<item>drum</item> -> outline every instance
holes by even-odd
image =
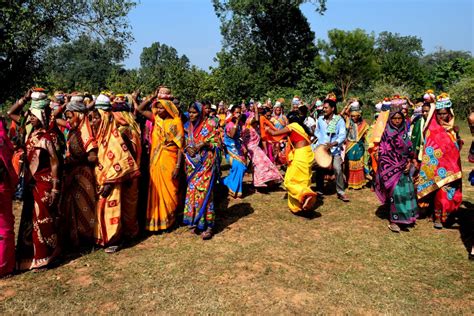
[[[331,167],[333,158],[328,148],[324,145],[318,145],[314,150],[315,162],[319,167],[328,169]]]

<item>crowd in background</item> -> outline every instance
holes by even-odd
[[[30,89],[10,109],[0,123],[0,273],[5,276],[15,270],[40,269],[47,267],[63,253],[73,252],[85,246],[99,245],[109,253],[117,252],[123,244],[133,240],[143,231],[154,232],[168,231],[178,224],[187,225],[193,234],[199,234],[204,241],[212,238],[216,221],[214,194],[217,185],[227,188],[229,198],[241,199],[245,193],[244,176],[251,173],[253,189],[270,192],[283,183],[288,195],[288,208],[297,216],[312,212],[328,191],[324,185],[334,180],[338,200],[350,202],[346,189],[357,190],[367,187],[374,191],[389,213],[389,229],[395,233],[412,228],[422,210],[433,218],[434,227],[440,229],[456,222],[456,213],[462,201],[462,178],[460,152],[462,141],[454,124],[453,105],[448,95],[443,93],[436,97],[430,90],[416,103],[402,96],[389,97],[376,104],[373,123],[366,122],[362,116],[361,100],[349,99],[338,114],[336,95],[332,93],[307,105],[296,95],[289,103],[282,99],[259,102],[252,99],[233,105],[195,101],[188,105],[183,104],[165,87],[160,87],[151,95],[142,97],[138,91],[127,95],[104,91],[96,97],[75,92],[67,94],[57,90],[51,97],[41,88]],[[15,250],[12,207],[14,198],[23,201],[17,242]],[[225,177],[221,169],[225,163],[231,166]],[[311,187],[314,178],[316,190]]]

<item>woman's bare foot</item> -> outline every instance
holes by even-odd
[[[313,209],[316,202],[316,196],[312,195],[310,196],[308,196],[305,200],[302,209],[307,211]]]

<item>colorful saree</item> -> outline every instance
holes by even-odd
[[[271,121],[277,130],[283,129],[285,127],[289,124],[288,120],[285,115],[281,114],[278,117],[275,113],[271,119]]]
[[[231,169],[227,177],[223,178],[222,183],[228,187],[230,192],[231,196],[236,197],[242,196],[243,182],[243,178],[246,171],[246,160],[243,153],[240,138],[241,126],[237,124],[237,129],[234,135],[234,137],[230,137],[228,134],[231,128],[234,128],[235,123],[231,121],[226,124],[224,138],[225,153],[227,161],[231,164]]]
[[[244,130],[243,135],[243,142],[247,149],[251,159],[253,167],[253,183],[254,187],[267,187],[267,183],[278,183],[282,182],[282,177],[276,167],[271,160],[259,146],[260,141],[260,137],[256,131],[253,127],[249,127]]]
[[[367,182],[365,174],[365,163],[364,165],[365,157],[365,137],[369,128],[367,123],[363,119],[358,123],[354,123],[351,119],[349,128],[346,146],[347,168],[347,176],[348,188],[357,189],[361,189]]]
[[[163,120],[154,112],[154,125],[152,133],[150,159],[150,184],[148,194],[148,200],[146,226],[147,231],[156,231],[165,230],[171,227],[175,221],[175,215],[176,209],[179,203],[178,198],[179,178],[173,179],[172,175],[178,161],[178,152],[183,149],[184,135],[183,125],[178,110],[171,101],[159,99],[160,103],[168,113],[170,117]]]
[[[79,116],[80,122],[77,128],[69,130],[67,141],[67,146],[65,172],[62,194],[60,204],[62,237],[64,237],[65,244],[77,247],[83,244],[89,244],[94,242],[94,230],[96,219],[96,182],[94,170],[94,166],[88,161],[88,153],[92,151],[97,151],[97,145],[87,116],[83,113],[73,112],[73,115]]]
[[[439,124],[435,115],[435,105],[433,104],[428,117],[424,132],[425,144],[423,150],[422,159],[417,188],[417,193],[419,200],[432,194],[434,198],[435,219],[445,223],[449,215],[453,212],[457,211],[462,201],[462,188],[461,184],[462,174],[460,158],[460,150],[456,141],[456,135],[453,129],[454,125],[454,114],[451,121],[442,125]]]
[[[12,204],[15,187],[18,181],[18,177],[13,167],[12,162],[14,152],[14,148],[7,135],[6,125],[4,120],[0,117],[0,206],[0,277],[7,275],[13,272],[15,265],[15,251],[14,228],[14,218]]]
[[[187,148],[200,143],[207,143],[208,145],[195,155],[191,156],[185,150],[185,161],[187,180],[187,186],[184,210],[183,223],[189,226],[196,227],[200,230],[204,231],[209,228],[214,228],[215,216],[213,196],[213,192],[217,177],[217,159],[218,143],[217,126],[215,122],[202,117],[202,108],[200,112],[201,117],[199,122],[195,126],[189,120],[185,125],[185,139]]]
[[[295,213],[301,211],[305,199],[309,196],[316,196],[316,193],[310,189],[311,183],[312,169],[311,169],[314,159],[314,154],[310,145],[300,148],[295,149],[291,141],[291,134],[288,140],[288,145],[291,149],[288,154],[288,168],[285,175],[284,181],[284,185],[288,193],[288,205],[291,211]],[[308,136],[302,127],[297,123],[292,123],[286,126],[293,133],[295,133],[304,138],[310,143]]]
[[[51,192],[53,188],[53,182],[51,165],[50,160],[50,153],[55,153],[54,145],[47,131],[41,128],[31,132],[26,142],[26,151],[27,161],[25,195],[24,199],[17,244],[17,268],[20,270],[39,268],[47,266],[57,255],[59,250],[56,230],[57,214],[55,206],[50,206]]]
[[[127,181],[133,179],[139,176],[139,169],[136,162],[125,143],[118,130],[116,122],[111,111],[97,110],[101,117],[101,121],[96,136],[98,147],[98,164],[95,169],[96,177],[99,193],[103,190],[106,185],[112,186],[110,194],[106,197],[99,196],[97,204],[96,219],[94,235],[97,244],[103,246],[114,243],[119,240],[121,232],[123,234],[124,219],[127,216],[125,212],[134,212],[134,210],[125,209],[122,198],[125,193],[122,186]]]
[[[390,205],[390,222],[400,224],[411,224],[415,222],[417,217],[417,206],[415,190],[410,176],[404,172],[409,160],[412,156],[412,145],[408,135],[407,127],[404,121],[400,127],[393,126],[390,121],[386,125],[385,130],[381,138],[378,156],[378,167],[375,180],[375,192],[381,203]],[[399,113],[403,116],[400,112],[391,113],[391,115]]]

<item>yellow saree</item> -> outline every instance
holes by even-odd
[[[95,239],[97,244],[104,245],[111,243],[119,238],[122,221],[123,213],[127,211],[123,207],[121,196],[122,190],[122,184],[126,181],[134,178],[139,175],[139,168],[123,140],[118,129],[112,113],[99,109],[98,111],[101,117],[101,122],[97,133],[98,153],[98,164],[95,170],[99,192],[103,189],[104,185],[112,185],[112,192],[106,197],[99,196],[97,208],[97,219],[94,232]]]
[[[171,118],[162,119],[154,112],[154,125],[151,140],[150,163],[150,182],[148,194],[148,201],[146,227],[147,231],[156,231],[165,230],[171,227],[175,220],[175,213],[178,203],[178,198],[179,178],[173,179],[172,175],[178,161],[178,153],[183,149],[184,133],[183,125],[177,109],[171,101],[160,99],[158,102],[162,105],[169,114]]]
[[[291,211],[295,213],[301,211],[305,200],[309,196],[316,196],[315,192],[310,189],[312,172],[311,169],[314,159],[314,154],[310,145],[300,148],[294,149],[291,139],[291,134],[288,141],[288,146],[290,146],[291,150],[288,155],[288,166],[284,180],[284,185],[288,192],[288,205]],[[311,143],[304,130],[298,123],[292,123],[286,126],[292,133],[296,133]]]

